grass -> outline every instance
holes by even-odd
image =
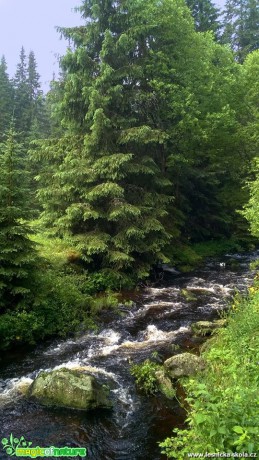
[[[52,265],[58,268],[62,268],[69,260],[73,255],[79,257],[75,250],[69,242],[63,239],[57,237],[53,237],[49,232],[41,228],[39,221],[32,221],[30,225],[34,232],[30,237],[30,238],[36,245],[39,256],[48,262]]]
[[[182,382],[187,394],[187,402],[190,408],[187,420],[189,427],[184,430],[174,430],[174,436],[161,443],[162,451],[170,458],[181,460],[189,458],[187,453],[195,453],[200,454],[205,452],[212,453],[222,452],[229,453],[238,453],[240,458],[246,458],[242,452],[249,454],[258,452],[259,448],[259,296],[259,281],[257,277],[254,287],[250,287],[248,296],[242,299],[239,294],[235,297],[228,320],[228,326],[220,331],[208,344],[203,353],[203,357],[207,364],[206,371],[196,377]]]
[[[173,245],[168,248],[168,255],[172,264],[178,268],[183,272],[187,272],[192,270],[203,263],[207,257],[218,257],[227,253],[241,252],[245,250],[250,250],[254,249],[255,240],[251,238],[241,240],[241,239],[230,238],[230,239],[225,238],[223,239],[218,239],[206,241],[198,243],[183,244],[179,242],[177,245]]]
[[[193,245],[193,250],[199,254],[201,258],[210,257],[216,257],[229,252],[239,252],[244,250],[241,243],[233,239],[220,239],[218,240],[212,240],[205,242],[197,243]]]

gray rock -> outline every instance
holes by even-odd
[[[97,382],[96,378],[82,371],[63,368],[49,372],[41,372],[31,385],[28,392],[28,396],[33,399],[44,405],[49,406],[65,407],[74,409],[87,410],[98,408],[111,408],[112,406],[111,402],[108,398],[109,390]]]
[[[184,376],[188,376],[192,375],[205,368],[205,364],[202,358],[190,353],[183,353],[174,356],[168,359],[164,362],[164,366],[165,372],[170,378],[178,378]]]
[[[161,269],[162,267],[163,271],[168,272],[175,275],[181,274],[180,273],[176,268],[172,267],[167,264],[161,264]]]

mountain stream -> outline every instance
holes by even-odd
[[[121,306],[120,314],[108,313],[104,315],[102,327],[98,333],[88,333],[77,338],[60,341],[56,340],[39,346],[32,351],[2,353],[0,365],[0,440],[12,434],[19,439],[22,435],[35,446],[76,446],[86,447],[88,452],[87,458],[94,460],[161,460],[165,458],[161,455],[158,443],[171,434],[173,428],[183,426],[185,413],[177,401],[155,396],[148,397],[137,391],[134,380],[129,371],[131,363],[138,363],[155,354],[161,362],[175,354],[176,345],[181,350],[194,350],[198,345],[192,336],[190,327],[193,322],[218,318],[220,312],[230,304],[231,298],[236,290],[243,291],[252,283],[253,273],[249,267],[250,262],[258,257],[259,253],[227,255],[219,260],[210,260],[199,270],[190,274],[176,274],[165,272],[162,280],[133,293],[131,297],[135,304],[131,307]],[[18,386],[33,380],[40,371],[64,367],[72,368],[84,365],[103,383],[112,381],[111,395],[114,403],[113,411],[97,410],[88,413],[63,409],[49,409],[27,401],[19,395]],[[183,293],[183,289],[194,293],[198,300],[187,301]],[[0,460],[10,459],[5,453],[0,444]]]

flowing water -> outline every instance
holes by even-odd
[[[79,338],[53,342],[38,347],[34,350],[26,353],[6,353],[0,362],[0,440],[13,434],[17,438],[23,436],[35,446],[79,446],[88,448],[88,458],[95,460],[160,460],[164,458],[161,454],[157,443],[170,435],[174,426],[183,426],[185,413],[176,401],[167,400],[163,397],[148,397],[136,391],[134,380],[129,371],[131,363],[142,361],[156,352],[157,359],[162,361],[176,353],[176,345],[185,350],[196,348],[197,344],[191,333],[190,327],[193,322],[218,318],[219,312],[227,307],[235,290],[244,291],[252,281],[254,275],[249,268],[249,263],[259,256],[259,252],[247,255],[226,256],[219,261],[208,262],[202,269],[191,274],[179,274],[165,273],[162,280],[131,295],[135,303],[133,307],[121,307],[121,314],[116,316],[110,313],[104,316],[102,328],[99,333],[87,333]],[[86,413],[78,411],[44,408],[21,397],[19,391],[21,387],[34,379],[41,370],[48,370],[62,367],[73,368],[83,366],[103,383],[109,383],[114,406],[113,411],[97,410]],[[186,301],[182,289],[188,290],[196,296],[197,300]],[[4,460],[8,458],[0,445],[0,459]],[[233,270],[233,260],[237,262]]]

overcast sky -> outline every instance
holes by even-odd
[[[81,0],[0,0],[0,56],[5,55],[7,61],[9,74],[12,77],[19,59],[21,47],[24,46],[27,56],[30,50],[34,51],[38,65],[38,71],[41,76],[41,81],[44,89],[48,90],[48,82],[52,79],[53,72],[58,73],[57,55],[61,55],[65,53],[66,45],[66,40],[60,40],[59,35],[55,29],[56,26],[66,27],[79,25],[81,21],[80,14],[73,11],[73,8],[81,4]],[[219,6],[224,5],[224,0],[215,0],[214,3]]]
[[[73,11],[73,8],[81,3],[80,0],[0,0],[0,56],[5,55],[8,66],[9,75],[13,77],[19,58],[21,47],[24,46],[27,56],[30,50],[34,51],[38,65],[38,72],[42,77],[41,81],[46,89],[47,83],[52,77],[54,71],[58,73],[57,54],[64,54],[66,46],[66,41],[60,37],[55,28],[57,26],[72,26],[80,24],[81,19],[80,14]]]

